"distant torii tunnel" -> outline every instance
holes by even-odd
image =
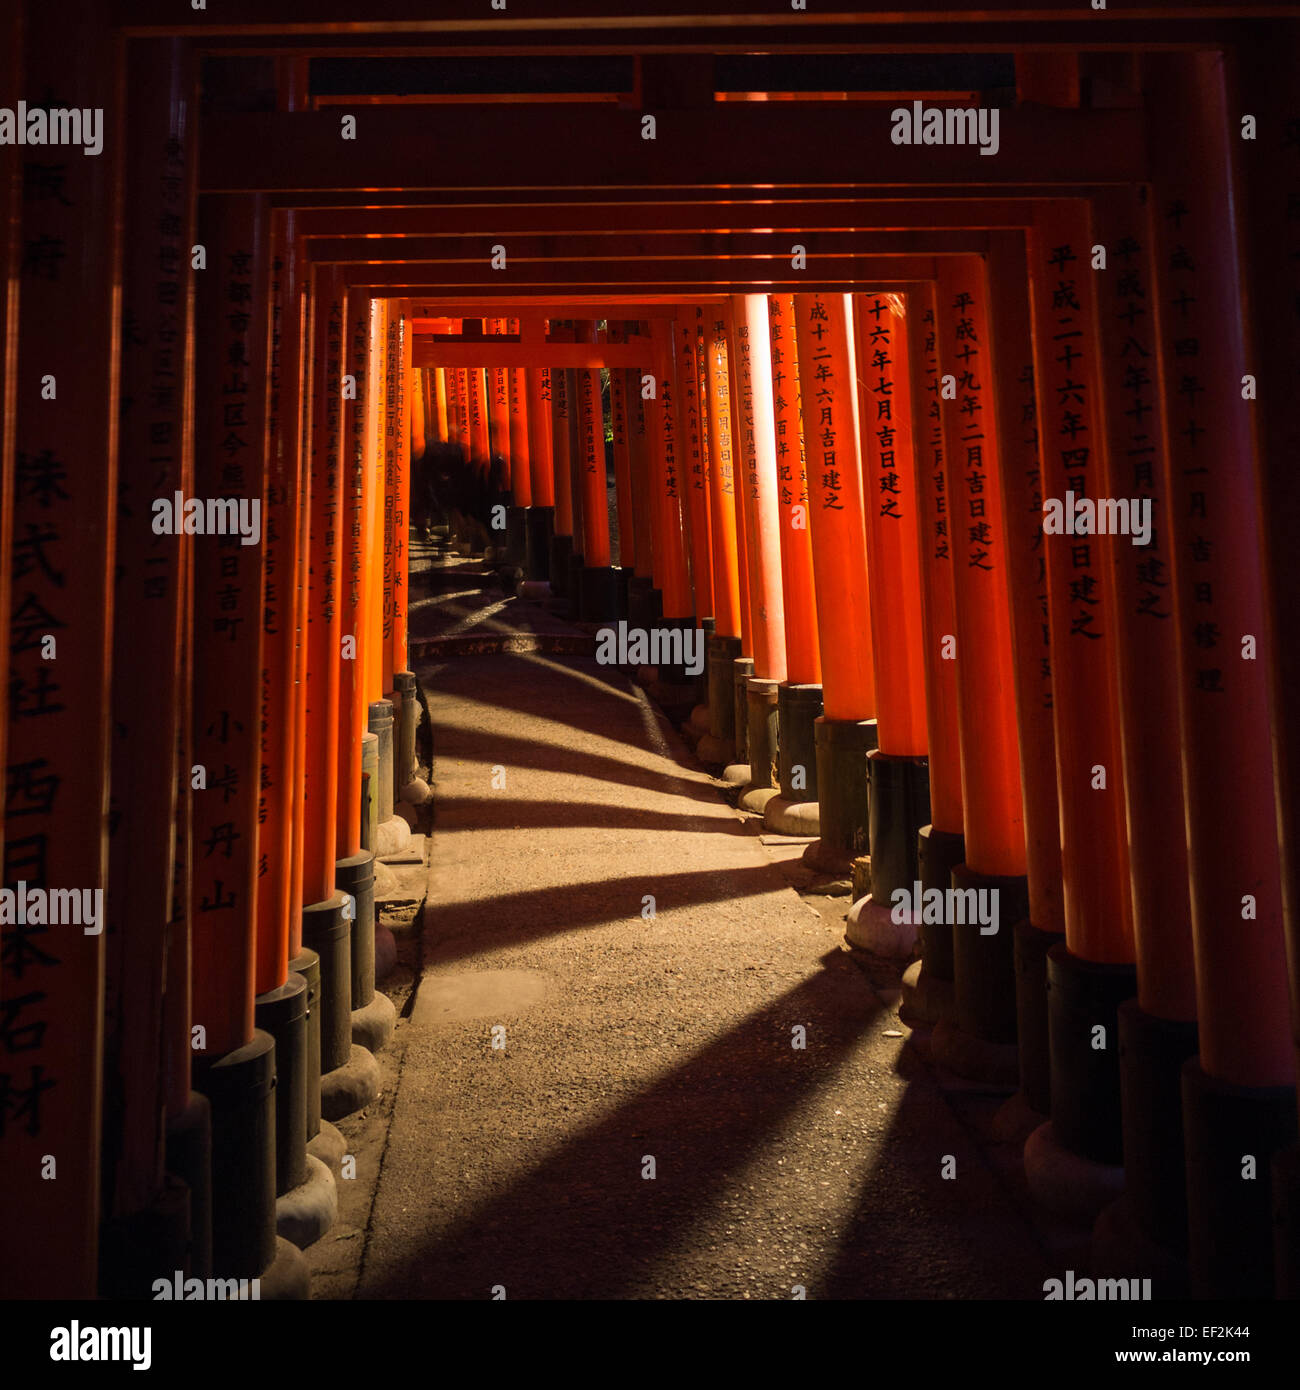
[[[1,145],[0,748],[7,772],[0,903],[0,1187],[6,1297],[148,1297],[157,1271],[261,1280],[284,1297],[305,1293],[305,1268],[295,1246],[328,1228],[336,1162],[330,1121],[373,1101],[395,1010],[376,982],[375,860],[407,839],[428,790],[417,761],[419,690],[409,641],[410,554],[488,556],[514,595],[550,599],[683,716],[682,734],[773,835],[802,836],[820,881],[851,880],[847,940],[856,949],[911,963],[903,976],[904,1011],[932,1028],[933,1055],[962,1077],[1015,1091],[1034,1200],[1093,1223],[1100,1267],[1180,1271],[1175,1286],[1200,1297],[1295,1297],[1300,1292],[1296,1047],[1300,1032],[1297,740],[1285,693],[1299,688],[1300,112],[1295,7],[1210,4],[1080,17],[1080,7],[898,3],[872,28],[850,13],[823,13],[814,28],[742,4],[672,5],[605,24],[603,8],[556,0],[504,31],[484,6],[449,2],[436,22],[375,1],[215,5],[179,18],[160,0],[16,5],[0,32],[14,131]],[[18,122],[18,98],[100,112],[103,151],[49,150]],[[798,80],[811,64],[873,60],[894,85],[821,87]],[[515,74],[522,54],[566,62],[570,86],[536,93]],[[890,114],[962,109],[965,124],[898,121]],[[939,142],[950,130],[997,131],[997,144]],[[476,87],[426,77],[473,61]],[[293,1224],[305,1192],[320,1192],[316,1224]]]

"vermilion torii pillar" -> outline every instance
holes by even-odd
[[[953,870],[964,861],[962,774],[958,718],[952,522],[949,498],[949,454],[946,446],[939,347],[939,320],[936,289],[932,283],[918,287],[910,296],[907,324],[909,358],[913,368],[912,396],[923,663],[931,816],[930,824],[920,828],[917,839],[918,878],[924,891],[947,891]],[[924,1021],[955,1020],[953,927],[944,914],[923,914],[918,928],[922,959],[903,973],[903,1002],[910,1013]]]
[[[1103,496],[1128,499],[1133,536],[1115,545],[1115,632],[1132,898],[1138,997],[1120,1004],[1119,1025],[1125,1197],[1107,1215],[1098,1234],[1128,1254],[1137,1233],[1179,1259],[1185,1256],[1187,1223],[1180,1072],[1197,1047],[1195,979],[1185,818],[1176,811],[1185,802],[1179,731],[1177,637],[1173,604],[1176,581],[1172,541],[1160,346],[1156,333],[1150,200],[1142,191],[1110,190],[1093,200],[1093,233],[1108,258],[1104,272],[1096,275],[1107,427]]]
[[[575,539],[572,484],[570,415],[573,404],[569,394],[570,376],[564,368],[552,368],[550,372],[552,457],[555,501],[554,528],[551,543],[549,579],[553,593],[558,597],[567,596],[569,591],[569,578],[575,547],[579,542]],[[568,335],[553,322],[549,334],[555,340],[563,341]]]
[[[1014,924],[1020,1094],[1028,1111],[1045,1116],[1050,1110],[1050,1056],[1046,976],[1047,951],[1064,940],[1059,809],[1058,805],[1046,560],[1043,533],[1043,490],[1025,236],[1020,231],[991,234],[988,259],[993,341],[1002,370],[995,402],[999,432],[1003,513],[1007,548],[1015,697],[1025,824],[1029,916]]]
[[[652,407],[647,413],[654,474],[653,482],[660,520],[659,532],[663,565],[661,573],[663,616],[666,626],[683,628],[683,637],[694,627],[686,539],[683,526],[682,473],[679,453],[673,325],[670,321],[656,321],[652,335],[652,352],[656,367],[656,390]]]
[[[741,491],[750,579],[749,594],[754,650],[754,673],[747,681],[743,708],[747,721],[748,790],[741,795],[740,808],[760,813],[778,793],[776,761],[778,754],[778,692],[787,675],[780,527],[770,332],[767,298],[762,294],[732,297],[736,328],[740,455],[742,460]]]
[[[265,530],[259,527],[253,544],[242,534],[199,534],[194,537],[194,773],[193,962],[192,999],[196,1085],[212,1103],[213,1272],[222,1277],[264,1277],[276,1258],[274,1129],[271,1111],[276,1049],[271,1035],[253,1027],[258,860],[258,777]],[[209,266],[196,285],[195,489],[199,499],[231,497],[261,506],[267,411],[269,227],[264,199],[221,197],[200,200],[199,235]]]
[[[988,910],[978,922],[953,923],[955,1020],[937,1025],[933,1046],[946,1063],[964,1074],[1014,1083],[1018,1080],[1013,925],[1027,914],[1026,858],[1018,743],[1014,712],[1007,545],[1002,507],[995,376],[996,348],[990,334],[986,269],[982,259],[952,256],[941,260],[936,293],[942,407],[949,464],[946,473],[952,548],[958,721],[962,766],[965,863],[952,869],[952,888],[975,891]]]
[[[271,216],[269,286],[270,338],[265,418],[254,442],[262,459],[262,577],[258,801],[258,860],[255,959],[255,1021],[275,1042],[275,1148],[277,1198],[307,1182],[307,1037],[308,987],[306,978],[289,970],[293,880],[296,823],[300,822],[301,793],[294,785],[294,762],[297,744],[297,626],[300,514],[309,501],[299,446],[301,399],[298,375],[299,329],[292,212]],[[321,1174],[322,1192],[332,1191],[332,1180]]]
[[[1275,809],[1266,793],[1272,777],[1267,668],[1258,651],[1267,634],[1252,416],[1259,383],[1244,341],[1238,235],[1232,218],[1240,182],[1231,166],[1241,127],[1224,96],[1222,63],[1209,54],[1144,58],[1143,79],[1152,136],[1156,321],[1163,354],[1175,614],[1200,1056],[1183,1070],[1191,1286],[1194,1297],[1266,1297],[1272,1288],[1271,1159],[1296,1137],[1295,1082]]]
[[[526,581],[541,585],[548,578],[550,548],[555,522],[555,481],[552,446],[551,368],[544,366],[525,368],[527,403],[527,441],[529,454],[531,503],[527,522]]]
[[[583,550],[584,566],[580,582],[579,611],[584,621],[607,621],[618,617],[617,583],[612,565],[601,375],[599,368],[578,368],[577,373],[580,478],[583,498]],[[599,341],[594,320],[579,322],[578,340],[594,343]]]
[[[635,574],[629,583],[628,602],[629,625],[649,628],[662,616],[662,592],[656,583],[655,535],[658,515],[654,502],[652,453],[648,430],[648,412],[643,394],[642,376],[650,374],[650,358],[643,369],[626,369],[624,373],[633,497],[633,519],[636,548]],[[638,323],[638,331],[645,331],[646,325]]]
[[[713,566],[709,498],[709,458],[701,424],[701,404],[696,346],[697,338],[695,320],[686,314],[674,322],[680,370],[678,385],[682,438],[684,484],[691,525],[691,566],[694,607],[698,623],[713,617]]]
[[[804,429],[809,453],[808,478],[824,708],[815,725],[820,837],[803,856],[813,867],[843,876],[848,874],[852,859],[867,852],[869,834],[867,753],[876,746],[875,694],[870,633],[851,296],[811,293],[793,296]]]
[[[741,656],[743,627],[738,546],[735,450],[726,323],[720,310],[708,309],[705,326],[707,388],[707,438],[709,451],[710,521],[713,552],[711,592],[715,633],[707,642],[709,733],[697,744],[696,754],[704,763],[729,764],[736,750],[734,661]]]
[[[178,784],[190,782],[190,762],[180,736],[182,708],[189,700],[186,642],[191,541],[173,528],[155,531],[156,501],[193,496],[193,439],[186,388],[193,375],[190,248],[194,245],[193,142],[198,71],[185,45],[178,40],[132,46],[127,83],[137,95],[128,117],[127,148],[135,152],[125,184],[134,225],[125,247],[122,352],[122,410],[119,443],[112,675],[112,744],[105,1018],[105,1075],[121,1109],[106,1146],[100,1296],[148,1297],[154,1270],[181,1266],[192,1248],[205,1274],[210,1244],[206,1146],[201,1164],[177,1164],[185,1188],[164,1178],[164,1123],[204,1135],[208,1122],[206,1100],[188,1093],[188,1027],[184,1038],[185,1086],[180,1096],[170,1097],[160,1060],[167,1045],[164,1003],[169,955],[185,957],[188,992],[188,907],[175,889],[178,848]],[[156,654],[157,662],[137,659],[141,649]]]
[[[1106,484],[1106,437],[1091,248],[1095,241],[1086,203],[1059,201],[1041,205],[1030,241],[1036,389],[1039,407],[1066,941],[1049,952],[1047,972],[1051,1063],[1051,1123],[1036,1130],[1026,1146],[1026,1169],[1034,1192],[1048,1204],[1094,1213],[1114,1194],[1122,1152],[1117,1009],[1135,991],[1131,900],[1116,681],[1115,554],[1123,536],[1058,532],[1051,513],[1078,498],[1100,499]]]
[[[768,296],[770,360],[772,379],[787,676],[778,689],[778,793],[765,807],[765,825],[776,833],[816,835],[818,831],[815,742],[815,721],[822,713],[821,671],[814,587],[809,498],[793,299],[790,295]]]
[[[615,469],[618,553],[618,614],[625,619],[628,615],[630,584],[636,570],[636,525],[629,429],[626,369],[614,367],[609,373],[611,427]],[[610,321],[607,330],[608,339],[611,343],[627,341],[625,325],[618,321]]]
[[[511,501],[507,511],[507,562],[522,574],[526,567],[528,513],[532,503],[532,481],[529,455],[528,406],[524,368],[510,368],[507,372],[507,389],[511,483]]]
[[[368,427],[368,402],[382,365],[382,354],[371,355],[372,323],[371,300],[350,292],[344,302],[339,531],[338,610],[338,786],[335,884],[343,899],[341,911],[330,898],[304,908],[304,943],[321,957],[321,1108],[326,1121],[346,1115],[378,1092],[378,1069],[368,1052],[352,1044],[353,935],[373,930],[373,848],[362,840],[362,754],[368,719],[365,661],[368,619],[366,565],[375,563],[367,522],[366,493],[373,490],[374,430]]]
[[[120,282],[115,190],[121,167],[120,116],[102,11],[80,2],[59,12],[25,7],[22,80],[28,94],[69,90],[104,114],[104,149],[95,158],[73,151],[61,160],[54,189],[23,201],[19,257],[6,330],[17,328],[19,357],[2,428],[16,455],[2,509],[12,530],[6,771],[1,967],[6,1018],[0,1049],[0,1140],[6,1177],[0,1202],[7,1237],[25,1258],[4,1260],[3,1287],[7,1297],[94,1298],[98,1242],[104,948],[103,907],[107,862],[112,566],[116,499],[119,327],[113,298]],[[92,927],[16,913],[19,891],[77,890],[77,904],[99,902]],[[48,189],[50,151],[33,148],[21,158],[24,186]],[[76,24],[85,44],[67,45],[67,24]],[[80,779],[94,794],[75,795]]]
[[[1243,247],[1251,330],[1250,364],[1257,381],[1258,445],[1256,460],[1264,547],[1273,746],[1284,925],[1287,936],[1293,1035],[1300,1058],[1300,858],[1296,817],[1300,801],[1300,738],[1289,715],[1295,689],[1300,685],[1300,609],[1294,599],[1300,588],[1300,549],[1294,542],[1300,523],[1300,476],[1292,463],[1300,454],[1300,419],[1293,405],[1300,396],[1300,181],[1300,99],[1293,76],[1300,59],[1300,35],[1294,24],[1257,25],[1252,41],[1238,45],[1234,64],[1238,107],[1257,118],[1253,140],[1243,139],[1238,151],[1248,243]],[[1274,1159],[1274,1207],[1277,1243],[1277,1297],[1292,1300],[1300,1296],[1300,1146],[1293,1145]]]
[[[921,584],[913,455],[911,367],[904,300],[898,295],[854,295],[861,445],[874,672],[877,702],[878,747],[869,754],[871,892],[848,911],[846,936],[850,943],[884,954],[909,958],[918,928],[912,912],[894,911],[895,892],[906,893],[909,903],[918,878],[917,836],[930,819],[926,743]]]

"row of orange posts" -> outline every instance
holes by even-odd
[[[279,1197],[310,1191],[318,1231],[331,1220],[333,1119],[373,1097],[393,1007],[376,988],[376,859],[410,832],[401,808],[427,795],[414,766],[417,685],[408,647],[412,478],[449,446],[485,511],[441,522],[486,528],[510,577],[570,599],[579,621],[708,634],[706,681],[667,660],[652,684],[696,748],[772,831],[807,838],[806,864],[821,881],[853,884],[849,945],[907,959],[903,1008],[951,1070],[1016,1093],[1004,1113],[1039,1201],[1094,1224],[1094,1261],[1119,1273],[1152,1258],[1202,1296],[1296,1292],[1295,904],[1285,921],[1270,742],[1279,714],[1268,688],[1290,656],[1271,645],[1272,575],[1259,560],[1277,449],[1264,458],[1246,384],[1274,359],[1243,313],[1224,80],[1209,58],[1145,57],[1153,189],[1038,199],[1022,228],[989,231],[987,251],[935,256],[935,273],[867,290],[713,291],[625,304],[539,295],[528,305],[437,299],[376,295],[342,263],[313,261],[266,194],[207,194],[182,207],[195,156],[192,54],[164,39],[135,49],[128,135],[168,173],[132,166],[131,214],[158,231],[121,241],[116,152],[69,165],[60,196],[19,202],[16,161],[4,150],[6,264],[24,293],[6,298],[0,614],[5,620],[5,879],[1,1223],[25,1252],[0,1266],[7,1294],[138,1294],[173,1267],[300,1288],[303,1261],[280,1231]],[[25,10],[28,88],[76,87],[113,105],[94,41],[107,22],[83,5],[87,42],[66,53],[59,15]],[[55,929],[17,910],[17,887],[108,886],[100,932]],[[1068,497],[1152,504],[1149,538],[1052,529],[1046,508]],[[246,532],[152,524],[175,495],[258,503]],[[601,366],[608,367],[615,526],[611,529]],[[37,252],[50,243],[88,248],[45,273]],[[1106,279],[1091,264],[1100,244],[1115,262]]]
[[[1160,340],[1114,329],[1068,261],[1099,238],[1083,202],[1048,205],[1025,240],[995,236],[989,258],[949,258],[934,284],[901,292],[733,296],[648,322],[611,322],[600,340],[643,350],[646,372],[611,367],[610,394],[620,556],[630,579],[620,607],[589,606],[564,572],[549,571],[550,586],[587,622],[695,623],[709,630],[708,697],[683,724],[701,757],[746,786],[741,806],[766,813],[769,828],[816,834],[805,860],[832,877],[869,862],[869,892],[848,914],[850,944],[905,957],[919,938],[922,957],[904,976],[910,1017],[932,1023],[934,1053],[957,1072],[1017,1088],[1031,1189],[1047,1204],[1096,1217],[1100,1248],[1120,1252],[1131,1216],[1147,1239],[1191,1259],[1195,1288],[1224,1291],[1250,1279],[1213,1253],[1229,1225],[1249,1218],[1258,1245],[1271,1220],[1257,1189],[1231,1192],[1199,1099],[1233,1081],[1266,1098],[1254,1136],[1277,1150],[1294,1098],[1286,1056],[1270,1064],[1263,1039],[1217,1058],[1213,1074],[1194,1065],[1199,1042],[1186,844],[1166,798],[1183,796],[1175,629],[1158,624],[1178,601],[1166,579],[1179,522],[1144,549],[1121,537],[1044,533],[1044,498],[1164,496],[1172,475],[1157,462],[1126,477],[1117,465],[1160,426],[1129,426],[1112,400],[1167,413],[1173,399],[1121,364],[1134,341],[1157,357]],[[591,464],[589,401],[598,401],[595,375],[546,367],[545,349],[529,372],[548,372],[551,446],[557,499]],[[600,460],[578,517],[557,507],[545,522],[587,566],[605,561],[594,519],[607,482]],[[913,884],[998,904],[989,922],[913,913]],[[1285,1004],[1284,974],[1236,936],[1233,967]],[[1133,240],[1140,207],[1111,197],[1096,208],[1114,245]],[[1177,1182],[1192,1135],[1209,1150]],[[671,704],[680,673],[660,671],[657,691]],[[751,710],[780,706],[769,740]],[[1128,1196],[1116,1207],[1114,1173],[1128,1160]],[[1220,996],[1203,990],[1199,1016],[1221,1017]],[[1272,1014],[1272,1037],[1286,1050],[1286,1009]],[[1187,1136],[1180,1127],[1181,1086],[1188,1088]],[[1281,919],[1273,913],[1273,951],[1281,951]],[[649,454],[629,446],[643,427]]]

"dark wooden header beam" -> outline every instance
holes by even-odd
[[[900,232],[863,231],[843,233],[818,232],[667,235],[532,237],[516,234],[497,244],[487,237],[384,237],[362,236],[316,238],[305,245],[309,261],[316,263],[343,263],[372,265],[433,263],[471,265],[490,261],[494,244],[506,245],[508,266],[553,265],[559,263],[621,263],[634,271],[642,262],[678,259],[714,263],[743,258],[773,257],[790,263],[793,245],[800,245],[809,259],[866,255],[878,257],[961,254],[986,250],[988,239],[985,232],[938,229]]]
[[[911,27],[984,25],[1029,30],[1037,24],[1079,24],[1080,0],[892,0],[876,6],[819,0],[803,12],[747,0],[635,0],[616,8],[603,0],[535,0],[496,12],[482,0],[440,0],[435,11],[425,0],[371,0],[359,15],[352,0],[316,0],[305,9],[299,0],[219,0],[198,13],[171,0],[113,0],[113,24],[131,34],[158,36],[290,38],[337,36],[354,44],[364,35],[381,47],[399,35],[446,41],[481,35],[503,43],[569,31],[648,36],[668,30],[683,39],[696,31],[770,31],[799,43],[831,28],[868,27],[882,31]],[[1096,30],[1135,24],[1164,27],[1176,22],[1295,16],[1296,5],[1226,0],[1186,4],[1176,0],[1127,1],[1116,11],[1088,12],[1085,20]]]
[[[490,106],[457,109],[434,106],[364,108],[355,113],[356,139],[341,139],[342,112],[208,114],[201,127],[200,175],[205,192],[302,192],[429,189],[652,188],[906,187],[919,182],[940,186],[1000,188],[1141,182],[1148,176],[1143,121],[1138,111],[1093,111],[1019,107],[999,111],[997,153],[985,156],[977,145],[894,145],[890,108],[832,103],[718,103],[706,108],[659,115],[656,140],[641,139],[641,113],[562,103],[526,108]]]
[[[813,232],[892,231],[933,228],[1012,229],[1032,226],[1034,201],[1026,198],[941,200],[832,200],[737,204],[733,202],[659,203],[593,203],[576,206],[426,207],[308,209],[297,215],[295,233],[308,240],[355,236],[428,237],[478,236],[494,240],[517,233],[566,237],[620,235],[637,228],[645,236],[691,232],[722,236],[732,233],[768,231],[796,236]]]

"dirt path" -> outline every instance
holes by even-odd
[[[434,727],[437,806],[421,974],[386,1061],[394,1082],[362,1230],[351,1231],[358,1297],[507,1298],[750,1298],[833,1297],[1041,1297],[1042,1256],[1025,1218],[925,1069],[903,1045],[906,1029],[842,948],[842,925],[795,894],[771,851],[732,809],[635,685],[584,657],[483,653],[420,668]],[[950,1154],[956,1177],[940,1176]]]

